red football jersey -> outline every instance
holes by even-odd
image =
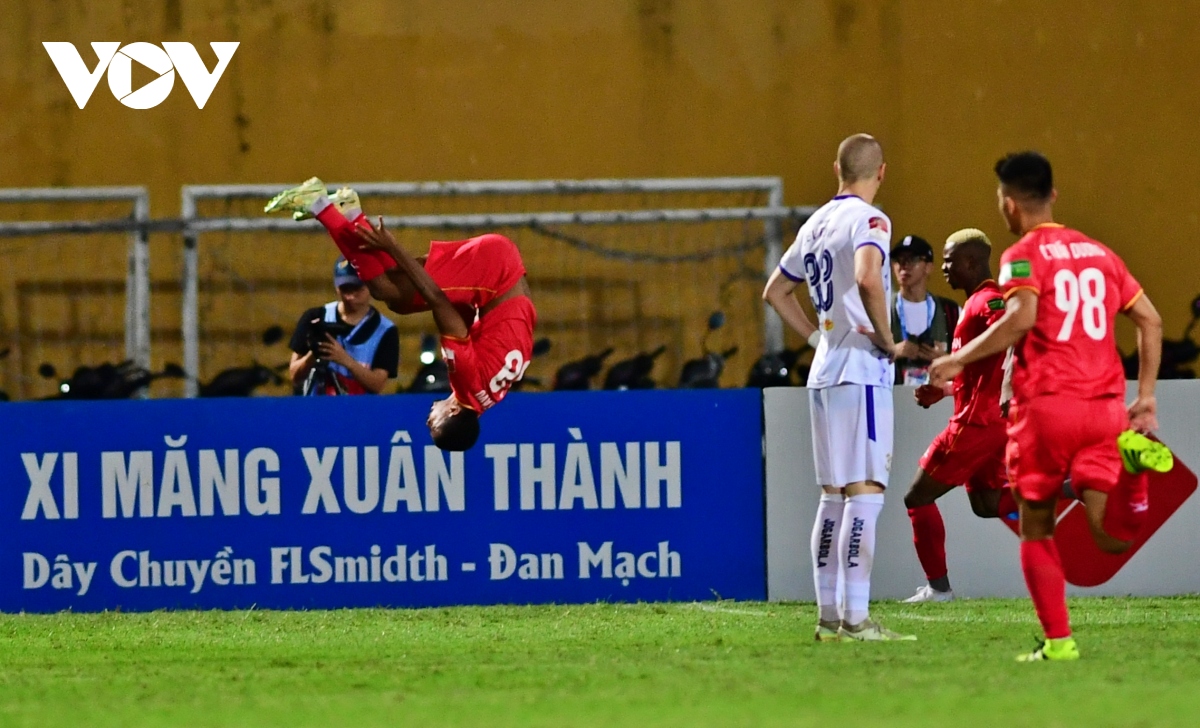
[[[1001,383],[1003,379],[1003,352],[967,365],[953,383],[954,397],[954,413],[950,421],[960,424],[988,425],[1002,420],[999,404]],[[999,285],[994,280],[987,280],[970,295],[964,304],[962,314],[954,332],[952,351],[956,351],[983,333],[1004,314],[1004,300]]]
[[[514,243],[505,236],[491,233],[460,241],[432,241],[424,267],[430,276],[453,304],[463,308],[482,308],[515,285],[526,272],[519,251]],[[415,303],[417,309],[426,309],[427,305],[418,294]]]
[[[1054,223],[1036,226],[1003,254],[1000,284],[1006,298],[1022,288],[1032,290],[1039,296],[1035,327],[1014,346],[1013,390],[1018,401],[1046,394],[1057,393],[1082,399],[1125,395],[1125,377],[1114,337],[1115,314],[1132,306],[1143,291],[1120,258],[1106,246],[1076,231]]]
[[[532,342],[536,313],[530,298],[518,295],[501,303],[470,326],[468,338],[463,339],[447,336],[441,338],[443,358],[447,366],[451,388],[456,399],[464,405],[480,413],[502,400],[513,383],[521,379],[532,358]]]

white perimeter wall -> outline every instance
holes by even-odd
[[[809,542],[819,496],[815,480],[807,390],[802,388],[772,388],[764,391],[765,424],[768,594],[770,600],[814,600]],[[918,461],[934,436],[944,427],[953,409],[949,399],[926,411],[915,405],[911,388],[898,387],[894,390],[896,431],[891,481],[879,525],[872,589],[873,599],[908,598],[925,580],[912,544],[912,530],[902,499],[916,472]],[[970,597],[1019,597],[1026,594],[1019,566],[1018,540],[999,520],[976,518],[961,487],[938,501],[946,524],[949,576],[956,595]],[[1093,589],[1070,587],[1068,593],[1098,595],[1167,595],[1200,592],[1200,571],[1195,558],[1200,551],[1200,493],[1192,496],[1111,581]],[[1200,381],[1169,381],[1158,384],[1160,436],[1193,471],[1200,471]]]

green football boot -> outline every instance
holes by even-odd
[[[347,187],[342,187],[329,196],[332,203],[345,215],[350,210],[362,211],[361,203],[357,192],[351,188]],[[307,208],[302,211],[295,211],[292,216],[294,220],[301,221],[314,218],[311,213]]]
[[[299,212],[307,213],[310,206],[320,197],[327,194],[326,184],[316,177],[312,177],[298,186],[284,190],[271,199],[264,208],[264,212],[270,213],[283,211],[295,213]]]
[[[1076,642],[1073,637],[1055,639],[1045,639],[1041,641],[1036,649],[1029,653],[1025,653],[1017,656],[1016,661],[1021,662],[1062,661],[1072,661],[1080,659],[1080,654]]]
[[[1147,471],[1162,473],[1169,472],[1173,466],[1173,455],[1167,446],[1133,430],[1126,430],[1118,436],[1117,444],[1126,470],[1132,474],[1136,474]]]

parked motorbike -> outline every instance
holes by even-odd
[[[797,365],[797,360],[803,349],[786,349],[780,352],[763,354],[752,366],[747,381],[746,387],[758,388],[792,386],[796,384],[796,375],[801,383],[806,381],[809,369],[808,365]]]
[[[678,385],[679,388],[715,388],[719,386],[719,379],[725,367],[726,360],[738,351],[737,345],[718,353],[711,351],[708,345],[708,339],[712,332],[722,328],[726,320],[723,312],[717,311],[709,317],[706,330],[701,342],[704,353],[701,357],[689,360],[683,365]]]
[[[271,368],[255,361],[251,366],[229,368],[219,373],[207,384],[201,383],[199,387],[199,397],[240,397],[251,396],[258,387],[268,384],[281,385],[286,381],[280,372],[289,368],[286,363]]]
[[[279,373],[289,368],[287,363],[270,367],[253,360],[252,365],[225,369],[218,373],[207,383],[199,383],[199,397],[238,397],[251,396],[258,387],[268,384],[281,385],[286,379]],[[284,329],[276,325],[265,330],[261,338],[263,345],[272,346],[284,338]]]
[[[561,366],[556,372],[552,386],[554,391],[577,391],[590,389],[593,378],[599,374],[603,367],[605,359],[615,350],[610,347],[598,353],[589,355],[581,359],[569,362]]]
[[[79,366],[69,378],[60,380],[58,387],[59,394],[48,399],[90,400],[111,399],[128,399],[157,379],[164,378],[185,378],[185,372],[178,364],[167,363],[162,371],[152,372],[128,360],[117,364],[105,363],[95,366]],[[47,379],[54,379],[59,376],[53,364],[43,363],[38,368],[39,375]]]
[[[661,346],[650,352],[642,352],[632,357],[618,362],[611,367],[606,375],[603,388],[609,390],[654,389],[656,385],[649,375],[653,368],[656,359],[666,351],[666,346]]]
[[[805,350],[811,348],[806,343],[797,348],[765,353],[754,362],[749,373],[746,386],[756,388],[794,386],[798,383],[802,384],[806,382],[810,369],[809,365],[797,363],[800,356]]]

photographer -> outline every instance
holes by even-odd
[[[949,352],[959,316],[959,307],[953,300],[931,294],[927,289],[928,278],[933,269],[934,253],[929,243],[919,236],[908,235],[891,250],[892,269],[900,288],[892,300],[891,327],[896,347],[895,372],[897,385],[918,386],[928,383],[928,368],[932,360]]]
[[[290,342],[292,353],[288,374],[298,395],[375,394],[381,392],[388,379],[396,376],[399,357],[399,338],[395,325],[369,304],[370,293],[345,259],[340,257],[334,267],[334,283],[339,300],[308,310],[301,316]]]

